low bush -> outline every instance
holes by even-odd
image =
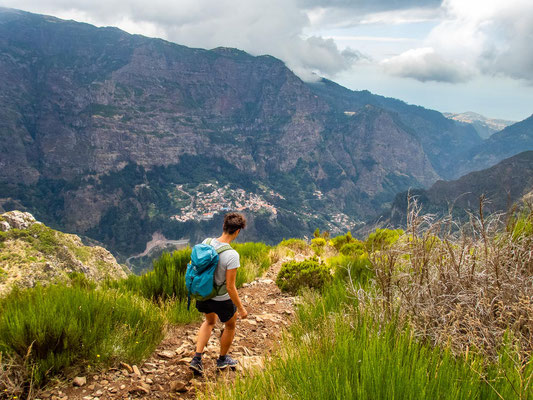
[[[83,285],[68,286],[64,285],[52,285],[44,288],[40,287],[23,290],[14,290],[6,297],[0,300],[0,352],[25,361],[24,366],[18,366],[26,369],[26,383],[32,382],[37,385],[44,383],[49,377],[57,373],[68,375],[69,371],[75,368],[86,368],[90,365],[108,365],[119,360],[130,362],[137,362],[150,354],[163,337],[164,319],[159,309],[151,303],[131,294],[108,290],[96,290],[84,288]]]
[[[271,263],[270,254],[271,247],[261,242],[249,242],[240,244],[236,243],[231,246],[239,253],[241,266],[237,271],[236,286],[241,287],[244,283],[249,282],[262,275],[267,270]]]
[[[299,252],[304,252],[308,249],[308,245],[307,244],[304,240],[300,239],[290,238],[292,239],[288,239],[284,240],[278,244],[278,247],[286,247],[294,251]]]
[[[386,250],[399,240],[400,236],[404,234],[404,231],[400,229],[395,230],[385,229],[375,229],[377,230],[369,235],[366,241],[366,249],[369,253],[372,252]]]
[[[338,251],[346,244],[349,243],[357,241],[352,236],[351,232],[349,231],[344,235],[340,235],[335,237],[330,240],[331,245]]]
[[[316,255],[320,256],[324,253],[324,249],[326,245],[326,241],[325,239],[321,237],[316,237],[318,238],[313,238],[311,241],[311,247]]]
[[[201,320],[203,314],[197,311],[196,307],[194,305],[194,299],[191,303],[190,308],[191,309],[187,310],[187,300],[168,300],[161,304],[161,308],[165,316],[167,321],[172,324],[189,324],[189,323]]]
[[[276,279],[277,286],[284,292],[288,292],[292,294],[296,294],[304,287],[315,289],[320,289],[326,284],[331,281],[332,277],[329,270],[325,264],[321,263],[314,259],[309,259],[301,262],[291,261],[283,264],[279,273]]]
[[[108,282],[109,287],[130,291],[139,294],[148,299],[165,301],[167,299],[175,299],[182,300],[187,298],[187,294],[185,286],[185,276],[187,265],[190,260],[191,250],[188,246],[187,248],[169,253],[163,253],[161,257],[154,261],[153,266],[153,270],[140,276],[135,275],[131,275],[124,280]]]
[[[374,274],[371,263],[366,254],[364,254],[357,256],[349,256],[341,254],[337,256],[329,258],[327,261],[328,266],[334,271],[334,276],[344,281],[351,280],[351,284],[365,284],[374,277]]]
[[[365,251],[365,245],[362,241],[355,240],[355,241],[348,243],[344,244],[340,249],[340,253],[347,256],[357,256],[362,255]]]

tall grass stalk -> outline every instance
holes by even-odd
[[[386,323],[359,309],[357,300],[349,297],[344,285],[337,279],[321,297],[310,292],[305,295],[304,302],[298,309],[297,319],[284,339],[281,349],[273,358],[267,360],[265,369],[250,376],[238,378],[232,385],[221,382],[213,389],[201,395],[202,399],[347,399],[509,399],[532,399],[530,391],[523,390],[517,395],[516,385],[511,385],[502,372],[513,375],[516,383],[521,381],[513,370],[514,363],[504,357],[497,363],[489,364],[480,356],[455,357],[449,350],[420,343],[411,330],[394,319]]]
[[[13,355],[24,361],[28,379],[38,385],[44,382],[50,376],[59,372],[67,374],[72,368],[86,368],[90,365],[107,365],[118,360],[135,362],[149,355],[163,337],[164,320],[159,309],[150,302],[128,293],[120,293],[110,290],[92,290],[75,286],[53,285],[45,288],[41,287],[24,290],[15,290],[6,297],[0,300],[0,352]]]

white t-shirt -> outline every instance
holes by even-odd
[[[226,271],[239,268],[240,264],[240,258],[238,252],[232,249],[223,252],[219,254],[219,259],[217,267],[214,276],[214,280],[216,285],[222,285],[226,280]],[[226,246],[228,243],[219,242],[219,241],[213,238],[209,244],[217,250],[221,247]],[[212,300],[219,301],[224,301],[230,299],[229,293],[225,293],[225,294],[218,296],[213,297]],[[206,243],[208,239],[205,239],[202,243]]]

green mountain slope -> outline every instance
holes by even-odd
[[[457,215],[464,215],[465,211],[478,212],[480,196],[484,195],[487,201],[483,207],[487,213],[506,211],[515,203],[519,201],[533,190],[533,151],[527,151],[504,160],[492,167],[487,169],[470,173],[454,181],[438,181],[427,190],[419,190],[411,191],[411,195],[417,196],[423,212],[441,214],[446,213],[452,208]],[[388,216],[393,224],[404,224],[407,205],[407,193],[405,192],[396,197],[394,204]]]

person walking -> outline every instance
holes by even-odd
[[[196,302],[196,308],[206,316],[198,332],[196,348],[196,353],[189,366],[193,371],[199,374],[203,373],[202,357],[204,349],[208,342],[217,319],[225,324],[220,339],[220,355],[216,363],[217,369],[235,368],[238,362],[227,354],[235,336],[237,312],[242,319],[247,317],[248,313],[242,304],[235,286],[237,271],[240,265],[239,254],[232,248],[219,253],[219,259],[214,276],[215,284],[219,286],[225,284],[225,288],[222,288],[218,295],[208,300]],[[230,244],[246,226],[246,220],[244,216],[238,213],[229,213],[225,215],[222,235],[215,239],[207,239],[202,243],[211,245],[217,250]]]

